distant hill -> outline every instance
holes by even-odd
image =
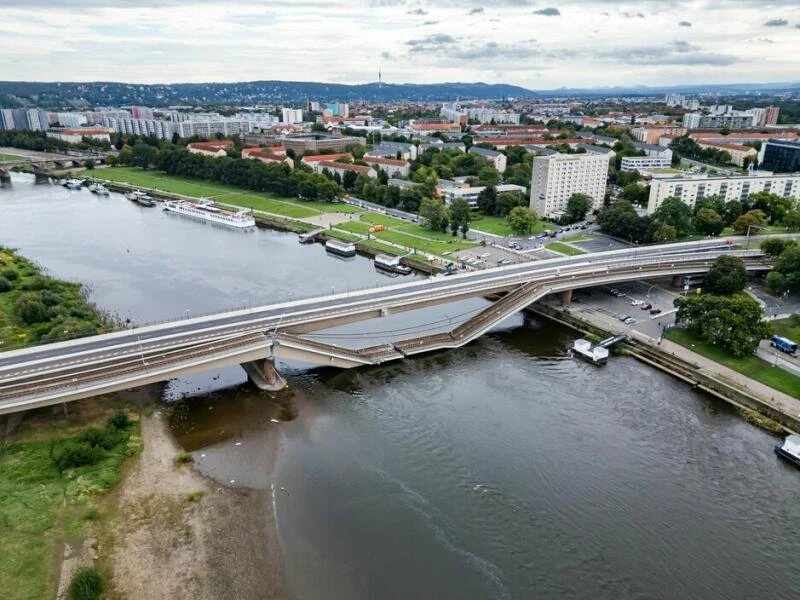
[[[148,85],[104,82],[81,83],[67,82],[42,83],[34,82],[0,82],[0,105],[35,106],[50,108],[76,106],[112,106],[129,105],[162,106],[188,104],[231,104],[244,105],[257,103],[313,101],[330,101],[353,102],[361,100],[370,101],[443,101],[460,99],[479,99],[530,98],[536,96],[534,92],[517,86],[502,84],[468,83],[414,84],[384,84],[372,83],[357,85],[334,84],[311,82],[257,81],[234,83],[188,83]]]
[[[761,84],[720,84],[653,87],[641,86],[624,86],[593,88],[565,88],[535,91],[508,84],[462,83],[408,84],[384,84],[372,83],[353,85],[314,82],[254,81],[255,82],[157,84],[153,85],[107,82],[78,83],[74,82],[0,82],[0,107],[14,107],[37,106],[48,109],[99,106],[141,105],[159,107],[174,105],[246,105],[258,103],[301,102],[310,100],[351,102],[362,101],[419,101],[438,102],[458,99],[467,100],[602,97],[658,97],[670,92],[687,93],[738,94],[750,92],[770,93],[785,92],[800,93],[800,82]]]

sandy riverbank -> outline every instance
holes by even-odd
[[[114,597],[130,599],[213,600],[225,598],[264,600],[288,598],[283,577],[279,544],[267,493],[259,490],[226,488],[202,476],[190,467],[174,467],[173,459],[180,449],[170,435],[165,418],[158,414],[142,418],[141,431],[144,447],[142,454],[118,488],[119,499],[117,515],[108,526],[113,548],[109,561],[113,579]],[[188,495],[199,492],[203,495],[198,500],[190,500]]]

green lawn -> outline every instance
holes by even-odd
[[[270,194],[253,192],[245,189],[218,183],[172,176],[156,171],[146,171],[136,168],[121,167],[95,170],[94,177],[134,185],[149,189],[157,189],[186,196],[211,198],[217,201],[250,208],[294,218],[301,218],[313,216],[325,212],[359,213],[363,210],[348,204],[311,201],[302,201],[292,198],[275,196]]]
[[[776,367],[754,355],[738,358],[719,348],[709,344],[688,330],[676,329],[668,329],[666,337],[670,340],[766,385],[796,398],[800,397],[800,378],[780,368]]]
[[[546,248],[555,252],[571,256],[583,254],[586,253],[582,250],[568,245],[561,242],[550,242],[545,245]]]
[[[474,213],[471,228],[480,231],[502,236],[513,236],[514,234],[510,226],[504,217],[482,215],[479,213]],[[545,221],[538,221],[529,235],[542,233],[545,229],[556,230],[560,228],[558,225]]]
[[[370,212],[363,212],[361,216],[361,220],[372,224],[378,224],[386,226],[391,226],[394,227],[403,225],[407,223],[401,219],[378,213]]]
[[[94,444],[95,464],[59,469],[57,458],[69,444],[88,444],[76,434],[89,428],[89,423],[65,436],[61,431],[62,427],[52,419],[39,423],[41,429],[14,434],[14,439],[0,446],[0,534],[3,540],[0,546],[0,597],[6,600],[55,597],[63,541],[78,542],[88,537],[96,536],[104,515],[100,497],[118,482],[125,457],[136,454],[141,445],[138,426],[136,422],[121,430],[112,446],[105,450]],[[47,418],[40,412],[33,420]],[[101,430],[105,423],[101,420],[97,425]],[[57,411],[55,419],[63,419]],[[23,429],[31,427],[27,422]]]
[[[357,235],[337,230],[329,230],[331,229],[325,231],[325,234],[330,237],[346,241],[359,241],[363,238]]]
[[[383,231],[372,235],[381,240],[387,241],[420,251],[433,254],[440,254],[446,251],[454,251],[474,247],[474,243],[455,237],[448,235],[442,240],[431,240],[415,237],[394,231]]]
[[[793,319],[772,320],[772,324],[776,334],[794,341],[800,341],[800,319],[793,322]]]
[[[360,245],[368,247],[373,248],[385,254],[392,255],[403,255],[407,253],[404,250],[381,242],[376,240],[361,240]]]
[[[9,161],[14,161],[22,159],[24,157],[16,156],[17,155],[4,154],[0,153],[0,162]]]
[[[570,235],[563,238],[562,239],[563,242],[573,242],[588,241],[594,239],[592,236],[581,234],[573,234],[575,235]]]
[[[337,228],[346,230],[351,232],[363,234],[368,234],[371,224],[359,221],[348,221],[336,225]]]

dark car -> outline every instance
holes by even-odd
[[[656,308],[654,308],[650,310],[650,314],[652,315],[656,315],[661,313],[662,311],[663,310]]]

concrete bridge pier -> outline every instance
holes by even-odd
[[[682,283],[683,277],[682,275],[675,275],[672,279],[672,287],[678,288],[682,287]]]
[[[47,170],[38,167],[34,167],[33,172],[35,176],[35,183],[39,184],[50,183],[50,176]]]
[[[569,289],[571,290],[566,290],[562,292],[561,292],[560,296],[562,304],[563,305],[568,305],[572,303],[572,298],[573,290]]]
[[[261,390],[266,391],[279,391],[287,387],[287,381],[276,371],[273,358],[265,358],[241,364],[252,383]]]
[[[6,170],[0,169],[0,184],[11,184],[11,180],[10,173]]]

